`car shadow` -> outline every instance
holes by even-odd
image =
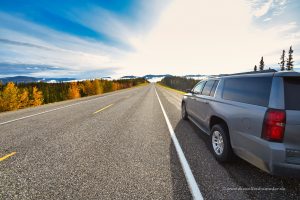
[[[179,120],[174,129],[177,138],[182,148],[191,168],[197,182],[200,187],[204,191],[205,197],[209,199],[224,198],[224,194],[228,198],[234,197],[236,199],[243,199],[243,195],[246,194],[249,199],[260,199],[264,198],[271,199],[295,199],[300,198],[300,179],[273,176],[257,168],[245,161],[237,157],[233,162],[219,164],[214,158],[209,149],[209,136],[204,133],[190,121]],[[171,144],[170,148],[173,183],[174,195],[178,196],[176,191],[181,192],[183,188],[178,182],[178,174],[178,164],[180,165],[176,151],[173,144]],[[226,192],[226,187],[231,187],[237,185],[242,188],[246,188],[242,191]],[[210,197],[212,191],[220,191],[219,197],[215,195]],[[210,187],[206,186],[210,183]]]

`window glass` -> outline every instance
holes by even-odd
[[[219,81],[217,79],[214,83],[214,84],[210,93],[210,97],[211,95],[213,97],[215,93],[217,85],[218,85]]]
[[[287,110],[300,110],[300,78],[285,78],[284,81],[285,99],[285,106]]]
[[[215,82],[214,80],[211,80],[207,81],[207,82],[204,87],[201,94],[204,95],[209,96],[212,88]]]
[[[223,81],[225,81],[224,83],[223,98],[229,100],[246,103],[256,105],[263,106],[267,106],[269,102],[270,93],[272,81],[272,77],[244,77],[242,78],[228,78]]]
[[[193,92],[199,94],[201,93],[204,86],[206,82],[207,81],[203,81],[199,83],[194,87]]]

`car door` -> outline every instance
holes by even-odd
[[[209,99],[213,98],[210,95],[212,90],[217,82],[216,80],[208,80],[205,85],[203,89],[200,94],[196,94],[195,99],[195,110],[194,108],[195,116],[195,120],[197,121],[198,125],[200,125],[202,129],[206,132],[208,131],[207,120],[210,110],[210,106]]]
[[[195,110],[196,108],[196,95],[201,94],[203,88],[206,82],[207,81],[202,81],[200,82],[192,89],[191,94],[187,99],[186,106],[187,111],[190,117],[191,116],[193,118],[197,117],[196,116]]]

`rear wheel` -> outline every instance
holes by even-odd
[[[186,110],[186,106],[184,102],[182,104],[181,112],[182,118],[183,120],[187,120],[188,119],[188,115]]]
[[[213,153],[217,161],[222,162],[227,162],[232,160],[234,156],[234,155],[230,142],[228,130],[224,124],[217,124],[212,127],[210,136],[211,146],[212,153]]]

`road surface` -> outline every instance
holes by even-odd
[[[187,169],[182,166],[178,153],[170,136],[170,132],[158,98],[159,98],[186,159],[196,185],[204,199],[295,199],[300,197],[300,180],[288,178],[276,178],[265,173],[240,159],[233,163],[221,165],[215,161],[207,146],[207,137],[190,122],[180,120],[180,103],[182,95],[162,87],[152,84],[148,85],[114,92],[102,95],[62,102],[0,114],[0,199],[192,199],[193,192],[185,175]]]

